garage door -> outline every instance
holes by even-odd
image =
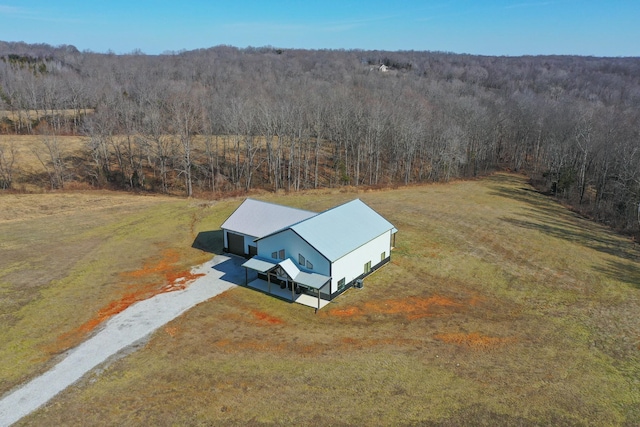
[[[233,233],[228,232],[227,236],[229,252],[235,254],[244,256],[244,236]]]

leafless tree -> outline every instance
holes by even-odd
[[[33,153],[37,158],[45,170],[49,178],[51,189],[59,189],[63,188],[67,177],[67,166],[64,159],[59,140],[56,134],[49,129],[45,129],[41,137],[40,141],[45,151],[43,152],[36,148],[31,149]]]
[[[9,142],[7,147],[0,145],[0,189],[11,189],[14,177],[15,162],[17,155],[17,151],[14,142]]]

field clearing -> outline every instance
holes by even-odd
[[[153,336],[142,349],[97,371],[18,424],[30,425],[434,425],[637,425],[640,421],[640,253],[632,242],[581,218],[531,189],[519,175],[497,174],[481,180],[380,191],[323,190],[286,195],[262,194],[261,199],[317,211],[359,197],[400,229],[391,263],[365,280],[364,289],[351,289],[316,315],[311,309],[282,301],[239,287],[192,309]],[[3,291],[2,343],[9,339],[10,346],[0,354],[0,393],[47,366],[53,355],[42,350],[59,342],[60,332],[77,329],[131,283],[136,271],[155,271],[177,251],[180,269],[206,255],[189,247],[198,231],[215,230],[241,199],[212,203],[119,195],[130,202],[98,208],[87,215],[73,209],[50,215],[35,214],[24,221],[0,220],[0,234],[9,238],[0,242],[0,281]],[[26,264],[54,269],[25,282]],[[63,218],[67,226],[54,228]],[[30,250],[38,242],[38,256]],[[24,287],[34,281],[40,288]],[[38,203],[22,207],[27,212]]]
[[[51,365],[59,354],[87,337],[99,323],[134,302],[165,290],[171,279],[183,274],[192,266],[210,258],[210,254],[190,247],[199,233],[216,227],[233,205],[221,203],[214,212],[209,202],[154,196],[138,196],[103,191],[39,194],[3,194],[0,199],[0,335],[0,395]]]
[[[15,147],[16,151],[16,158],[15,167],[18,173],[18,178],[25,178],[34,173],[44,173],[45,169],[35,153],[39,154],[48,161],[46,147],[42,142],[44,135],[4,135],[0,134],[0,147],[5,147],[6,151],[11,146]],[[78,136],[56,135],[55,137],[59,144],[62,158],[67,159],[78,155],[83,151],[87,151],[87,142],[91,139],[86,136]],[[194,147],[201,151],[204,150],[204,137],[196,136],[193,140]],[[116,136],[113,141],[123,141],[125,136]],[[225,137],[229,142],[233,137]],[[223,137],[218,138],[222,141]]]
[[[43,140],[55,138],[57,148],[64,167],[65,189],[88,189],[90,177],[95,171],[96,166],[89,150],[90,137],[61,135],[52,136],[42,135],[22,135],[0,134],[0,149],[4,149],[7,162],[14,156],[12,189],[24,192],[42,192],[51,189],[48,173],[53,171],[50,153]],[[245,138],[237,135],[209,136],[196,135],[191,138],[193,162],[202,165],[207,164],[206,145],[208,139],[212,147],[217,147],[220,163],[246,161]],[[127,151],[126,136],[117,135],[106,145],[110,155],[110,166],[113,173],[119,169],[115,157],[116,145],[127,162]],[[175,186],[169,193],[184,194],[182,178],[171,166],[168,176],[170,183]],[[267,147],[265,138],[256,136],[252,140],[252,147],[263,150]],[[166,135],[165,139],[173,141],[174,155],[179,158],[180,144],[177,136]],[[148,180],[159,179],[146,163],[145,175]],[[142,151],[152,157],[153,145],[147,141],[149,145]],[[144,135],[133,135],[133,140],[144,141]],[[137,190],[154,190],[148,181],[146,186]],[[278,137],[273,137],[273,144],[277,144]],[[236,152],[236,142],[239,143],[240,150]],[[138,153],[137,145],[133,144],[135,153]],[[329,147],[324,147],[323,152],[329,151]],[[321,185],[327,184],[321,179]],[[288,152],[283,148],[283,154]]]
[[[38,152],[42,155],[46,155],[46,147],[41,143],[43,135],[0,135],[0,146],[7,148],[12,144],[16,150],[16,168],[28,172],[32,172],[36,170],[44,169],[38,158],[34,152]],[[56,136],[60,144],[62,157],[66,157],[71,156],[83,149],[88,137],[76,136]]]

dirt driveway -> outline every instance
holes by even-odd
[[[244,279],[244,274],[240,266],[244,259],[219,255],[208,262],[193,269],[194,273],[204,274],[182,290],[160,294],[131,306],[106,322],[102,328],[92,337],[67,353],[64,359],[49,371],[3,396],[0,402],[0,427],[9,426],[43,405],[60,392],[77,381],[86,374],[110,358],[122,353],[147,337],[157,329],[192,307],[213,297],[241,283]]]

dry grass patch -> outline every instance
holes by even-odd
[[[9,156],[10,148],[15,149],[14,178],[13,187],[22,190],[41,192],[43,188],[49,188],[46,176],[47,171],[40,160],[47,162],[50,158],[46,147],[43,143],[43,136],[39,135],[0,135],[0,147],[4,147],[7,156]],[[56,136],[61,158],[70,160],[78,156],[85,148],[87,138],[79,136]]]
[[[190,248],[198,234],[215,227],[233,205],[221,206],[221,210],[211,210],[210,204],[162,197],[144,197],[105,192],[35,195],[4,195],[0,198],[0,327],[0,394],[51,365],[57,355],[85,339],[101,322],[139,300],[184,286],[191,266],[208,260],[212,254]]]
[[[23,420],[30,425],[71,424],[114,425],[124,424],[305,425],[631,425],[640,424],[640,300],[635,271],[639,269],[638,254],[632,243],[576,216],[529,188],[520,176],[500,174],[478,181],[373,192],[312,192],[295,195],[264,195],[265,199],[317,211],[358,196],[400,229],[392,262],[365,280],[364,289],[351,289],[316,315],[308,308],[288,303],[239,287],[194,308],[157,333],[142,350],[116,362],[81,385],[68,389],[46,407]],[[231,211],[229,203],[219,209]]]

